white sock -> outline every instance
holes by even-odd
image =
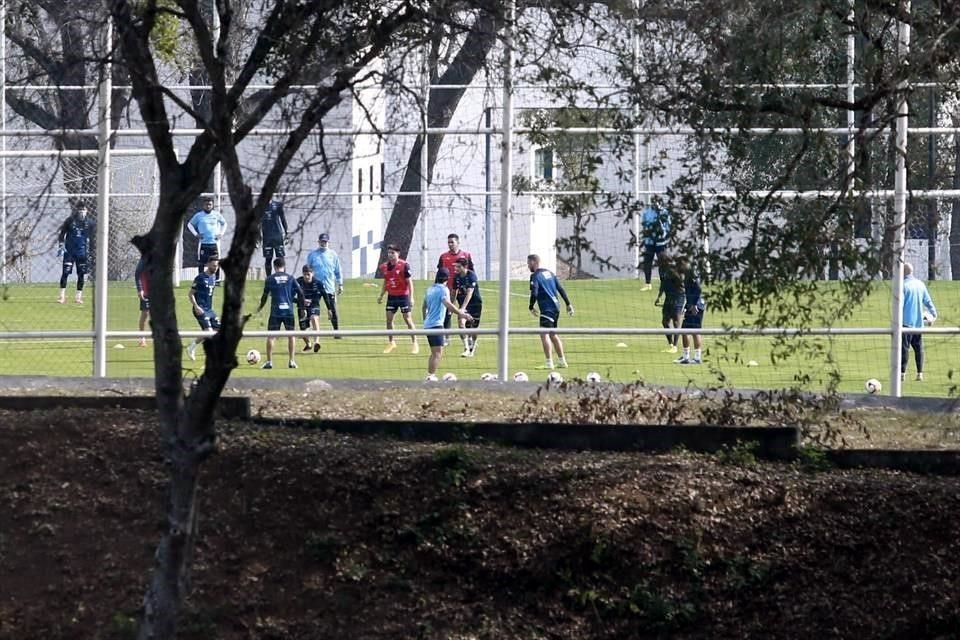
[[[701,349],[697,348],[694,352],[694,358],[698,360],[702,359]]]
[[[683,350],[683,358],[689,358],[690,355],[690,351],[689,347],[684,347]]]

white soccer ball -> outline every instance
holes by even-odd
[[[529,381],[529,376],[524,372],[520,371],[515,373],[513,377],[514,381],[519,382],[525,382]]]
[[[425,382],[436,382],[438,381],[438,377],[434,374],[428,374],[425,379]]]
[[[246,360],[248,364],[253,365],[259,363],[261,359],[261,355],[259,351],[255,349],[250,349],[246,355]]]
[[[442,380],[445,382],[450,382],[458,380],[457,379],[457,375],[452,372],[448,372],[443,375]]]
[[[881,382],[875,378],[869,378],[865,383],[865,390],[870,394],[875,394],[880,392],[882,388]]]
[[[595,372],[589,372],[586,376],[586,381],[590,383],[595,383],[600,381],[601,377],[599,373]]]
[[[494,373],[486,372],[480,375],[480,379],[484,381],[495,381],[498,379],[498,375]]]
[[[551,371],[548,375],[547,379],[548,383],[556,385],[560,384],[564,381],[563,377],[559,372],[555,371]]]

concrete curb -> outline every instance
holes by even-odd
[[[478,423],[409,421],[315,420],[279,420],[255,419],[258,424],[310,429],[319,429],[364,436],[381,435],[402,439],[449,442],[494,442],[507,445],[566,450],[628,451],[661,452],[681,448],[696,452],[711,453],[743,443],[756,445],[755,455],[774,460],[792,460],[796,458],[800,439],[799,429],[795,427],[754,427],[635,425],[579,425],[548,423]]]
[[[947,475],[953,476],[960,475],[960,450],[907,450],[867,449],[855,450],[840,449],[826,451],[827,459],[838,467],[847,469],[864,468],[881,468],[926,474]]]
[[[156,398],[151,396],[118,396],[114,397],[92,396],[0,396],[0,409],[22,411],[44,410],[54,408],[84,408],[95,409],[116,408],[129,410],[148,411],[156,411]],[[248,420],[251,416],[251,403],[249,397],[223,396],[219,402],[219,416],[224,419],[235,419]]]

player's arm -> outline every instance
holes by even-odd
[[[285,215],[283,204],[281,203],[278,208],[276,213],[281,232],[282,238],[282,242],[286,242],[286,236],[288,232],[288,226],[287,221]]]
[[[924,295],[922,300],[923,304],[928,310],[934,319],[938,318],[938,314],[929,292],[925,288]]]
[[[265,281],[264,288],[256,313],[259,313],[264,307],[269,296],[269,289],[268,284],[269,280]]]
[[[467,260],[467,269],[470,271],[475,271],[475,267],[473,262],[472,257],[468,252],[466,256]]]
[[[188,223],[187,226],[188,231],[194,236],[199,237],[199,231],[196,226],[197,214],[195,213]]]
[[[71,219],[69,216],[60,227],[58,234],[58,244],[63,245],[67,236]]]
[[[530,293],[528,309],[536,318],[539,314],[534,308],[537,301],[539,288],[534,275],[532,275],[530,283]]]
[[[203,312],[203,310],[197,302],[196,297],[196,282],[191,287],[189,291],[189,299],[191,303],[194,315],[201,315]]]
[[[413,278],[409,268],[409,263],[405,267],[405,275],[408,280],[410,289],[410,298],[411,300],[415,299],[414,277]]]
[[[381,303],[385,294],[387,289],[386,282],[386,277],[384,277],[382,284],[381,289],[378,296],[378,303]],[[411,293],[412,295],[412,288]]]
[[[564,288],[558,279],[555,279],[557,290],[559,294],[565,303],[567,312],[570,316],[574,315],[574,308]]]
[[[341,266],[341,262],[339,256],[336,256],[334,263],[334,272],[336,283],[337,289],[337,293],[340,294],[343,292],[343,280]]]
[[[450,313],[462,318],[469,318],[470,316],[466,311],[462,310],[452,303],[449,297],[448,293],[444,295],[442,301],[444,306]]]

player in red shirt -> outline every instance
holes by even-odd
[[[441,254],[437,266],[438,269],[443,268],[450,274],[447,282],[447,286],[451,294],[451,299],[455,299],[456,289],[455,281],[457,272],[456,267],[457,260],[466,259],[468,270],[473,271],[474,267],[471,254],[459,248],[460,240],[458,234],[452,233],[448,235],[447,243],[449,250]],[[451,313],[448,311],[445,316],[443,325],[445,329],[449,329],[451,325]],[[448,344],[449,340],[445,338],[444,345]]]
[[[399,258],[399,249],[394,245],[388,245],[386,250],[387,261],[379,266],[379,271],[383,279],[383,285],[378,298],[378,303],[382,303],[384,295],[387,295],[386,312],[386,328],[391,331],[394,327],[394,314],[399,310],[408,328],[415,329],[411,314],[411,301],[414,294],[413,278],[407,262]],[[383,350],[385,354],[396,350],[396,344],[392,334],[388,339],[388,346]],[[411,353],[416,354],[420,352],[417,337],[412,336],[413,344]]]

